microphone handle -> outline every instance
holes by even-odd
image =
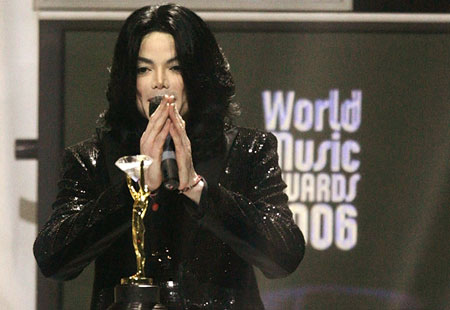
[[[178,189],[179,185],[178,167],[176,161],[174,144],[170,134],[166,138],[163,148],[162,159],[161,165],[163,181],[163,185],[166,189],[170,190],[174,190]]]

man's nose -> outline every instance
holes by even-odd
[[[156,70],[154,77],[153,84],[153,88],[158,89],[168,88],[168,83],[166,73],[165,75],[164,70]]]

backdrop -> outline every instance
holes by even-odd
[[[267,280],[258,272],[261,294],[268,309],[448,309],[450,303],[448,233],[449,226],[450,150],[450,35],[437,32],[328,31],[255,31],[217,32],[217,38],[229,60],[237,85],[237,100],[241,105],[243,113],[236,123],[273,132],[278,137],[280,161],[294,218],[306,237],[307,247],[305,259],[294,274],[282,280]],[[112,32],[73,32],[66,33],[65,64],[65,141],[67,146],[90,136],[97,116],[106,106],[104,96],[112,51],[117,34]],[[70,309],[79,294],[90,294],[89,271],[80,282],[68,282],[64,291],[65,309]]]

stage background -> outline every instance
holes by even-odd
[[[448,252],[450,157],[450,35],[436,31],[383,31],[363,28],[358,31],[310,31],[292,28],[288,31],[260,30],[216,31],[218,40],[229,60],[236,81],[237,91],[236,101],[240,103],[243,113],[236,123],[274,132],[279,139],[280,160],[289,188],[290,204],[297,222],[304,232],[308,243],[305,259],[295,273],[285,279],[267,280],[258,272],[261,294],[268,309],[448,309],[450,301]],[[98,115],[106,106],[104,95],[116,32],[68,31],[65,37],[64,145],[70,145],[90,136]],[[81,301],[90,299],[92,270],[88,269],[76,280],[65,283],[63,293],[64,309],[81,309]]]
[[[21,1],[0,1],[0,172],[0,271],[2,275],[0,279],[0,309],[62,309],[58,306],[61,295],[55,282],[51,280],[44,280],[37,269],[31,248],[38,228],[43,222],[54,194],[54,190],[58,173],[57,160],[62,144],[49,140],[47,135],[43,135],[41,129],[49,127],[56,133],[62,132],[59,125],[60,115],[54,112],[54,106],[60,109],[58,100],[63,98],[62,91],[59,87],[61,80],[53,68],[63,64],[59,57],[64,44],[53,36],[51,41],[39,41],[47,31],[55,35],[54,28],[44,27],[56,19],[57,26],[62,20],[75,19],[76,29],[98,29],[98,23],[87,20],[98,18],[97,12],[92,11],[60,12],[38,11],[34,0]],[[450,12],[449,0],[421,1],[387,0],[355,0],[353,13],[335,15],[339,20],[356,19],[365,24],[365,32],[375,29],[393,27],[412,34],[430,33],[435,31],[448,33],[448,14],[422,14],[425,12],[446,13]],[[36,160],[20,160],[14,157],[15,139],[37,139],[41,156],[38,164]],[[341,29],[341,22],[317,22],[315,15],[330,21],[329,13],[311,14],[298,14],[321,28],[337,30]],[[117,31],[117,12],[104,12],[103,17]],[[448,215],[440,216],[442,235],[447,236]],[[437,309],[448,308],[448,298],[441,297]],[[417,23],[421,31],[411,30],[409,24],[404,24],[405,19]],[[442,271],[444,275],[449,272],[440,265],[428,264],[428,268]],[[89,291],[77,296],[76,303],[88,297]],[[215,13],[215,18],[221,20],[230,14]],[[53,108],[52,113],[45,114],[47,105]],[[448,188],[441,189],[440,195],[447,195]],[[121,19],[131,12],[122,12]],[[421,14],[403,14],[407,12],[417,12]],[[288,19],[281,16],[284,25]],[[246,28],[249,23],[245,23],[241,29]],[[38,195],[40,207],[37,212]],[[434,245],[441,245],[439,239]],[[383,25],[389,21],[394,24]],[[389,14],[377,14],[385,11]],[[43,112],[38,117],[38,110]],[[38,184],[40,189],[39,195],[37,191]],[[266,20],[263,15],[261,21]],[[428,256],[434,253],[429,251]],[[60,74],[64,72],[62,67]]]

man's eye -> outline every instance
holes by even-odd
[[[149,71],[149,68],[145,67],[138,67],[137,69],[137,73],[140,74],[147,73],[145,72]]]
[[[181,66],[177,65],[173,66],[170,68],[170,70],[180,72],[181,70]]]

